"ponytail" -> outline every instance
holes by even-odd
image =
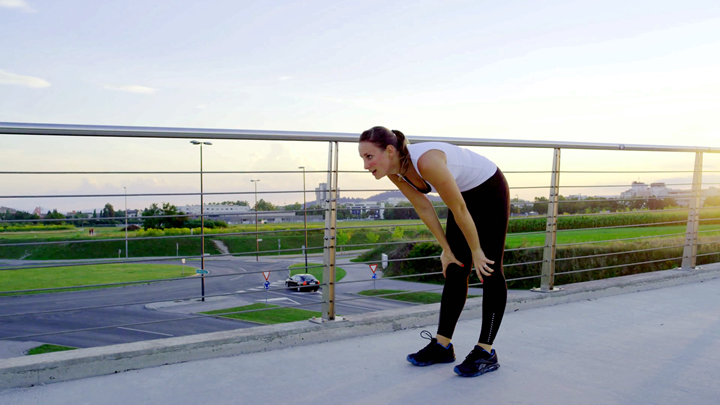
[[[411,163],[410,154],[408,148],[409,143],[404,135],[401,131],[397,130],[391,130],[395,135],[397,140],[396,147],[398,151],[399,155],[400,167],[400,174],[405,175]]]

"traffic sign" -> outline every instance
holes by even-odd
[[[270,284],[269,281],[265,281],[264,284],[264,286],[266,290],[269,289]]]
[[[372,278],[372,279],[376,279],[377,278],[377,274],[373,273]]]
[[[269,275],[270,275],[270,271],[268,271],[264,272],[266,271],[262,272],[263,275],[266,281],[268,281]]]
[[[373,273],[374,275],[375,273],[377,268],[377,264],[370,264],[369,266],[371,270]]]
[[[209,271],[207,270],[201,269],[197,269],[196,272],[198,274],[204,275],[209,274]]]

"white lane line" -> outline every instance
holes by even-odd
[[[145,330],[129,328],[125,327],[116,327],[119,329],[129,330],[132,331],[141,332],[166,336],[173,337],[174,335],[156,332],[149,331]]]
[[[244,293],[247,291],[243,290],[238,290],[240,291],[236,291],[236,293]]]
[[[242,275],[235,277],[230,279],[229,281],[233,281],[238,279],[244,276]],[[247,270],[241,267],[238,267],[238,269],[244,271],[242,272],[247,272]]]
[[[281,298],[273,298],[265,300],[266,299],[256,300],[257,301],[264,301],[273,302],[286,300],[298,305],[300,305],[300,303],[289,298],[283,297]]]

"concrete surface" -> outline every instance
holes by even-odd
[[[508,312],[495,344],[501,365],[498,371],[474,379],[455,376],[450,364],[419,368],[406,363],[405,356],[427,342],[419,337],[419,328],[258,353],[190,362],[28,388],[0,391],[0,403],[19,405],[48,403],[57,404],[186,404],[211,403],[220,405],[249,403],[376,404],[494,403],[500,404],[716,404],[720,395],[720,293],[720,279],[552,306]],[[454,340],[459,363],[477,340],[481,323],[479,319],[459,322]]]
[[[293,323],[141,342],[4,360],[0,360],[0,389],[19,387],[76,379],[168,364],[281,349],[287,347],[297,347],[302,352],[300,346],[346,338],[396,331],[427,325],[436,325],[438,304],[353,315],[349,321],[319,325],[304,321]],[[569,285],[563,291],[556,293],[536,293],[525,291],[512,291],[506,312],[542,307],[564,303],[597,299],[602,297],[712,280],[720,277],[720,265],[696,271],[672,270]],[[481,316],[481,298],[469,300],[461,319],[475,319]],[[559,316],[551,322],[539,327],[575,327],[576,321],[580,326],[586,319]],[[619,307],[616,315],[621,317],[633,307]],[[713,302],[707,291],[703,290],[703,294],[695,297]],[[312,357],[305,360],[313,361]]]

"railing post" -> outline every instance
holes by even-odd
[[[543,259],[541,279],[541,285],[539,289],[535,289],[535,291],[546,292],[559,291],[560,289],[554,287],[557,230],[558,218],[558,209],[559,189],[561,148],[554,148],[553,163],[547,217],[546,224],[545,243],[543,253]]]
[[[322,310],[322,321],[329,321],[335,320],[335,305],[336,249],[337,207],[338,156],[338,142],[329,142],[328,165],[328,175],[327,179],[328,191],[325,201],[325,220],[323,277],[324,283],[322,294],[323,305]]]
[[[689,270],[696,268],[697,249],[700,213],[702,177],[703,157],[702,152],[696,152],[693,176],[691,195],[689,202],[689,209],[684,249],[682,263],[682,269]]]

